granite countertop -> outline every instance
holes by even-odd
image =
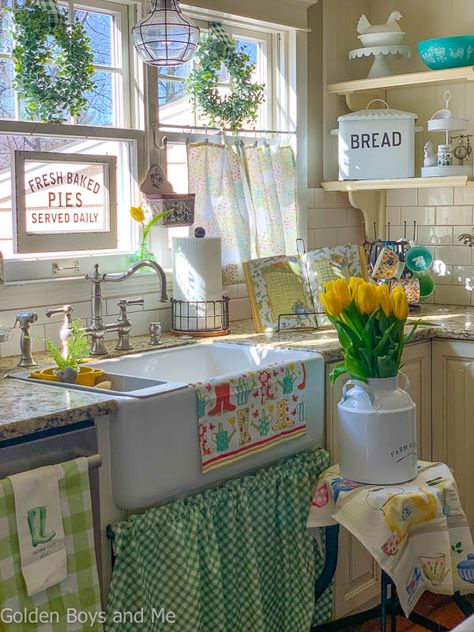
[[[89,417],[95,417],[113,412],[117,405],[116,400],[108,393],[101,395],[74,390],[40,385],[10,379],[0,380],[0,441],[26,435],[53,427],[66,426]],[[256,334],[252,320],[232,322],[232,333],[226,337],[205,339],[245,344],[255,344],[278,348],[291,348],[320,352],[328,363],[341,360],[341,349],[334,329],[327,325],[315,331],[295,331],[283,333]],[[474,308],[453,306],[425,305],[421,312],[411,316],[412,321],[420,317],[438,325],[431,327],[420,327],[413,336],[412,342],[436,338],[474,340]],[[132,337],[133,353],[204,341],[204,339],[183,340],[165,332],[162,337],[162,344],[158,347],[149,347],[148,336]],[[0,376],[18,371],[18,357],[0,359]],[[35,359],[40,367],[52,364],[45,353],[36,353]],[[125,354],[114,351],[115,340],[106,343],[110,358]]]

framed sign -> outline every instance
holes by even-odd
[[[107,249],[117,248],[116,157],[107,156],[26,151],[14,151],[14,168],[12,182],[14,250],[18,253],[29,253]]]

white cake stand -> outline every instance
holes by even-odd
[[[375,57],[367,78],[374,78],[392,75],[392,71],[389,64],[388,56],[400,58],[404,57],[409,58],[411,54],[410,47],[405,45],[386,45],[384,46],[376,46],[359,48],[349,51],[349,59],[361,59],[372,56]]]

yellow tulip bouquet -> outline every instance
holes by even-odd
[[[418,326],[431,324],[419,320],[415,322],[409,333],[405,335],[405,327],[409,311],[407,298],[403,287],[396,287],[390,293],[387,285],[375,285],[357,277],[352,277],[348,283],[345,279],[339,279],[325,283],[325,291],[319,296],[330,321],[335,328],[344,351],[344,360],[336,365],[330,376],[331,384],[342,374],[349,373],[353,378],[366,382],[370,378],[385,378],[397,376],[399,370],[404,346],[410,339]]]

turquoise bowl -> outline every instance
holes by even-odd
[[[421,58],[428,67],[434,70],[446,69],[451,68],[474,65],[474,35],[464,35],[462,36],[439,38],[421,41],[418,44],[418,51]]]

